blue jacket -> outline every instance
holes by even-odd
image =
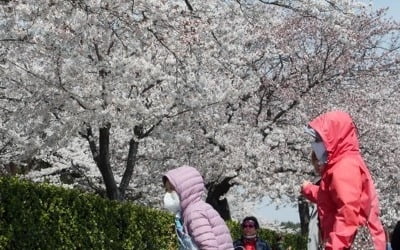
[[[259,238],[257,238],[256,243],[256,250],[271,250],[271,249],[266,241],[262,240]],[[243,239],[239,239],[234,242],[234,249],[237,250],[244,250],[243,244],[244,246]]]

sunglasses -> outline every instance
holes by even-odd
[[[243,223],[242,228],[253,228],[256,226],[253,224],[244,224]]]

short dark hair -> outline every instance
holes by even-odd
[[[168,177],[164,175],[162,178],[163,185],[165,185],[167,180],[168,180]]]
[[[253,221],[255,225],[255,228],[258,229],[259,229],[259,224],[257,219],[255,218],[257,217],[252,216],[248,216],[244,218],[241,224],[242,225],[247,221]]]

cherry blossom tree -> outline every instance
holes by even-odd
[[[254,167],[245,169],[254,172],[251,176],[269,176],[263,180],[264,184],[257,182],[253,194],[263,193],[262,188],[268,187],[270,195],[275,198],[289,195],[293,198],[298,192],[295,185],[302,181],[294,176],[289,180],[279,183],[285,176],[297,175],[304,179],[304,174],[311,170],[309,166],[298,161],[302,159],[308,159],[310,149],[304,143],[301,130],[305,123],[321,112],[335,108],[340,108],[348,111],[355,117],[360,128],[364,153],[377,181],[379,188],[388,190],[390,185],[396,190],[399,170],[394,156],[386,150],[379,151],[387,153],[392,162],[388,164],[377,160],[376,152],[370,150],[371,144],[391,147],[393,151],[399,147],[393,142],[386,146],[379,143],[387,136],[375,133],[385,127],[384,131],[392,136],[397,134],[397,119],[392,107],[396,110],[397,104],[392,98],[397,98],[396,92],[398,76],[398,23],[385,21],[382,10],[376,13],[351,12],[342,7],[339,12],[324,12],[325,15],[307,15],[303,14],[287,16],[285,23],[277,24],[275,35],[276,43],[270,38],[253,45],[258,47],[264,45],[263,51],[267,51],[268,45],[272,43],[275,48],[281,48],[274,54],[262,54],[254,59],[248,59],[259,76],[259,89],[248,95],[246,100],[253,103],[242,107],[253,108],[242,111],[249,117],[254,114],[256,126],[261,128],[264,140],[273,141],[275,133],[281,136],[281,141],[275,140],[275,146],[270,147],[264,154],[274,154],[273,162],[267,162],[257,159]],[[398,202],[385,202],[393,199],[392,192],[381,192],[382,205],[384,218],[389,221],[396,217]],[[270,172],[279,172],[273,177],[267,173],[262,174],[263,170],[258,170],[272,165]],[[254,38],[257,33],[252,30],[242,37]],[[244,186],[250,187],[254,182],[248,181]],[[385,173],[381,172],[381,166],[385,166]],[[274,58],[277,64],[272,63]],[[257,24],[263,22],[256,20]]]
[[[83,1],[72,1],[58,4],[52,1],[37,2],[39,8],[25,4],[11,2],[4,7],[5,12],[9,11],[9,18],[3,22],[5,37],[2,41],[4,52],[5,99],[13,114],[6,123],[11,127],[15,124],[24,124],[13,129],[17,134],[25,137],[25,144],[35,143],[36,150],[61,146],[77,133],[87,140],[93,158],[103,177],[108,197],[114,199],[122,198],[131,178],[136,159],[140,140],[149,136],[164,120],[179,116],[179,114],[205,108],[219,102],[230,81],[225,80],[212,87],[213,80],[208,68],[191,69],[202,62],[190,50],[190,44],[196,42],[196,38],[191,36],[190,23],[196,19],[184,10],[178,10],[179,5],[173,5],[129,2],[121,4],[111,2]],[[118,147],[129,154],[124,158],[126,165],[118,190],[111,167],[121,156],[117,153],[114,159],[110,155],[110,133],[113,129],[120,132],[121,137],[131,137]],[[212,91],[201,87],[207,81]],[[181,15],[174,21],[169,15]],[[170,7],[177,10],[168,13]],[[98,146],[94,138],[98,137],[99,141]],[[211,68],[213,63],[205,63]],[[35,152],[23,152],[31,155]],[[97,136],[94,129],[98,130]]]
[[[161,176],[167,169],[184,164],[196,166],[204,175],[209,192],[207,199],[229,218],[229,208],[223,196],[236,197],[229,202],[240,208],[244,199],[256,201],[265,195],[277,202],[296,203],[301,180],[312,178],[313,173],[308,161],[310,147],[302,128],[307,122],[321,112],[336,108],[344,109],[352,114],[359,127],[362,150],[379,188],[385,222],[390,223],[398,215],[399,197],[398,139],[398,97],[399,24],[384,17],[384,11],[372,12],[368,6],[355,1],[190,1],[62,1],[41,0],[34,3],[5,2],[1,6],[0,52],[1,110],[2,163],[40,157],[54,164],[54,170],[75,168],[91,179],[88,183],[95,188],[104,186],[110,199],[122,199],[133,196],[140,202],[154,206],[160,205]],[[28,174],[32,179],[41,180],[46,177],[42,170]],[[94,166],[97,171],[89,173]]]

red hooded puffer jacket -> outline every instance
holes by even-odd
[[[369,228],[371,232],[376,250],[384,250],[386,245],[384,231],[379,216],[379,204],[377,194],[369,171],[361,156],[355,126],[351,118],[347,113],[339,111],[333,111],[321,115],[309,123],[309,126],[315,130],[321,136],[328,153],[328,162],[323,169],[321,181],[319,186],[311,184],[305,186],[302,190],[303,195],[311,201],[317,203],[322,235],[326,250],[336,249],[336,250],[349,248],[358,226],[364,224],[368,221]]]

